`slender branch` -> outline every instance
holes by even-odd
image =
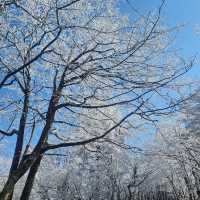
[[[15,134],[18,135],[18,130],[14,129],[10,132],[8,132],[1,130],[0,129],[0,134],[2,134],[6,136],[11,136]]]
[[[61,144],[52,145],[48,144],[46,147],[42,148],[41,153],[43,153],[49,150],[54,149],[60,148],[63,147],[76,146],[85,145],[89,143],[94,142],[98,140],[103,138],[116,128],[119,126],[126,120],[133,115],[143,106],[144,102],[142,102],[136,109],[128,114],[123,118],[116,124],[101,135],[99,136],[98,136],[88,139],[81,141],[75,142],[59,143]]]

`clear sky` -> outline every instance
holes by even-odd
[[[197,62],[194,67],[192,71],[190,72],[188,76],[194,79],[200,79],[200,27],[199,30],[199,34],[197,34],[197,27],[200,26],[200,0],[166,0],[165,5],[162,12],[162,17],[165,24],[171,27],[178,25],[185,24],[185,25],[180,31],[177,36],[175,43],[175,47],[180,48],[180,52],[184,58],[192,57],[193,55],[197,55]],[[156,10],[159,6],[162,0],[128,0],[135,8],[139,10],[140,13],[144,14],[150,10]],[[129,13],[129,15],[133,17],[131,14],[132,12],[129,5],[126,2],[126,0],[119,0],[123,3],[120,6],[120,10],[125,14]],[[139,137],[142,139],[150,140],[152,134],[148,132],[150,137]]]
[[[166,0],[164,7],[161,14],[163,23],[169,27],[173,27],[179,25],[184,25],[176,35],[176,38],[174,42],[174,47],[180,49],[179,53],[181,54],[183,58],[188,59],[195,55],[197,57],[196,63],[190,72],[186,75],[188,79],[191,79],[200,83],[200,0]],[[139,11],[139,13],[144,15],[149,11],[154,11],[158,10],[158,9],[161,4],[161,0],[128,0],[133,7]],[[133,141],[137,144],[143,144],[147,142],[151,142],[153,137],[152,138],[152,134],[151,129],[146,131],[148,132],[137,136],[135,138],[139,142]],[[129,18],[134,18],[133,9],[132,10],[126,0],[120,0],[121,4],[119,6],[120,10],[125,14],[129,13]],[[198,32],[199,29],[199,34]]]
[[[197,63],[194,67],[190,74],[194,79],[200,78],[200,40],[200,0],[166,0],[165,5],[162,12],[162,18],[165,23],[170,27],[184,24],[184,26],[179,32],[176,39],[175,43],[176,47],[180,49],[180,52],[184,58],[191,57],[195,55],[197,56]],[[140,13],[144,14],[151,10],[156,10],[159,6],[161,4],[161,0],[129,0],[130,4],[134,6],[134,8],[138,9]],[[120,0],[123,2],[120,8],[124,13],[131,12],[130,6],[126,3],[126,0]],[[196,32],[199,30],[199,33]]]

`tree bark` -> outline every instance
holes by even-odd
[[[27,177],[25,185],[23,191],[21,195],[20,200],[28,200],[30,197],[31,191],[33,187],[34,182],[36,174],[37,173],[42,159],[42,154],[34,163],[31,167],[29,171],[28,177]]]
[[[16,175],[16,178],[14,173],[15,173],[18,167],[18,166],[22,152],[23,145],[24,135],[26,123],[28,111],[29,99],[29,91],[28,89],[25,93],[24,102],[22,113],[20,120],[19,129],[18,133],[17,138],[14,155],[13,156],[12,162],[9,174],[9,177],[5,186],[0,194],[0,200],[11,200],[12,198],[15,185],[18,179]]]
[[[13,193],[16,182],[14,178],[12,177],[13,178],[9,178],[0,194],[0,200],[12,200]]]

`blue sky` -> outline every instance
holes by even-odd
[[[198,26],[200,27],[200,5],[200,0],[166,0],[165,5],[163,9],[162,16],[164,23],[169,26],[172,27],[176,25],[185,24],[185,26],[178,32],[177,37],[175,42],[175,46],[180,49],[180,54],[185,58],[193,57],[192,56],[197,54],[197,63],[194,67],[192,71],[187,76],[200,80],[200,28],[199,29],[199,36],[196,31]],[[150,10],[156,10],[159,6],[161,2],[160,0],[128,0],[134,7],[138,9],[140,13],[144,14]],[[130,17],[132,12],[129,6],[126,2],[126,0],[119,0],[124,2],[121,4],[120,9],[124,13],[130,13]],[[147,131],[150,137],[140,137],[140,139],[144,139],[149,140],[151,139],[151,131]]]
[[[197,55],[197,63],[189,74],[193,78],[200,79],[200,69],[199,65],[200,57],[200,27],[199,30],[199,34],[197,34],[197,27],[200,26],[200,0],[166,0],[165,5],[162,12],[162,19],[167,26],[171,27],[184,24],[184,26],[178,33],[176,37],[175,44],[176,48],[180,49],[180,53],[184,58],[188,58]],[[134,8],[138,9],[140,13],[145,14],[150,10],[154,11],[158,8],[161,3],[161,0],[128,0]],[[126,0],[122,0],[123,4],[119,7],[125,13],[132,12],[129,6],[126,2]]]
[[[195,55],[197,57],[196,63],[190,72],[185,76],[189,79],[195,80],[200,82],[200,0],[166,0],[161,15],[165,26],[173,27],[179,25],[184,25],[176,34],[176,38],[174,42],[174,47],[179,49],[179,52],[182,57],[187,60]],[[130,4],[139,11],[139,13],[144,15],[149,11],[156,11],[161,3],[161,0],[129,0]],[[151,143],[154,134],[151,128],[145,132],[136,136],[134,142],[137,146],[139,143],[139,146],[147,142]],[[121,11],[125,14],[129,13],[130,18],[134,18],[133,11],[127,3],[126,0],[119,0],[123,3],[119,7]],[[197,32],[199,26],[199,34]]]

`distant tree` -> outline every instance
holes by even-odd
[[[155,142],[155,146],[152,148],[152,152],[153,158],[155,165],[161,173],[161,177],[164,178],[166,183],[168,183],[168,187],[172,190],[174,194],[177,198],[193,200],[199,199],[199,184],[200,176],[199,153],[199,139],[197,135],[193,134],[187,129],[183,126],[183,122],[178,121],[173,124],[167,124],[161,128],[157,138]]]

